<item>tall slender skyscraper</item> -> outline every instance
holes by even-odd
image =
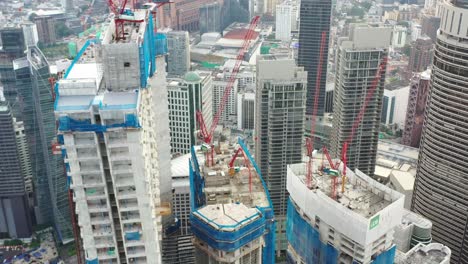
[[[307,74],[302,67],[297,67],[293,59],[283,59],[270,55],[265,55],[258,58],[257,63],[257,77],[255,133],[256,139],[255,156],[270,193],[276,218],[278,222],[277,229],[277,250],[285,250],[287,245],[285,234],[285,218],[287,206],[288,194],[286,188],[287,165],[302,162],[302,143],[304,132],[305,108],[305,97],[307,81]]]
[[[70,215],[66,180],[63,161],[61,157],[52,153],[52,145],[55,140],[56,135],[55,130],[54,103],[54,99],[48,79],[50,77],[49,64],[45,57],[39,49],[35,47],[29,47],[26,53],[26,57],[15,60],[13,64],[16,79],[16,83],[18,94],[19,107],[21,111],[28,143],[31,147],[31,157],[33,173],[33,177],[35,184],[38,209],[36,216],[38,223],[45,223],[54,224],[58,232],[59,238],[64,243],[68,242],[73,239]]]
[[[307,104],[306,113],[310,115],[313,111],[313,107],[318,67],[320,58],[320,53],[322,34],[324,31],[326,34],[326,38],[322,60],[323,64],[322,68],[319,88],[318,115],[322,115],[325,107],[325,92],[327,73],[328,50],[330,27],[330,21],[332,4],[332,0],[302,0],[300,7],[299,42],[298,65],[303,66],[308,75],[307,92]]]
[[[22,163],[19,146],[16,140],[15,122],[9,107],[8,103],[1,99],[2,95],[0,90],[0,182],[0,233],[5,234],[12,238],[27,238],[31,236],[32,230],[30,211],[28,197],[25,185],[25,180],[23,176]]]
[[[337,71],[334,94],[334,109],[333,128],[331,142],[331,152],[333,156],[339,157],[344,143],[348,140],[353,130],[353,126],[362,106],[365,104],[366,96],[370,89],[378,71],[379,66],[387,55],[391,34],[391,28],[375,27],[355,25],[351,30],[350,37],[340,39],[336,67]],[[353,170],[357,168],[368,175],[373,175],[375,167],[382,101],[385,79],[385,68],[382,72],[374,94],[370,99],[361,121],[355,132],[351,143],[348,148],[348,167]]]
[[[431,86],[422,135],[419,159],[412,204],[412,209],[426,217],[433,222],[432,235],[434,241],[447,245],[452,251],[452,263],[468,263],[468,191],[468,137],[468,69],[468,1],[442,0],[438,11],[441,18],[441,24],[436,41],[431,78]]]
[[[0,85],[3,86],[3,91],[6,101],[9,102],[12,113],[15,118],[20,118],[20,111],[17,102],[17,94],[15,74],[13,67],[13,61],[24,56],[25,46],[25,39],[23,33],[23,29],[19,27],[5,27],[0,29]]]

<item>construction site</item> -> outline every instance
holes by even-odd
[[[196,257],[197,263],[237,263],[274,263],[275,241],[275,219],[269,194],[256,164],[243,141],[239,138],[237,143],[222,142],[215,146],[216,159],[213,166],[207,166],[205,155],[211,151],[205,146],[193,147],[190,164],[190,169],[192,212],[190,219],[194,236],[194,244],[196,248]]]
[[[404,196],[379,183],[358,170],[348,172],[345,177],[341,177],[344,165],[340,165],[338,170],[329,169],[316,163],[310,186],[307,177],[307,163],[293,164],[288,167],[288,173],[287,188],[290,194],[287,221],[287,233],[289,244],[287,256],[295,261],[301,259],[306,263],[353,263],[357,261],[361,263],[393,263],[396,248],[393,243],[393,228],[400,224],[403,212]]]
[[[57,141],[53,148],[54,153],[61,154],[65,162],[70,202],[73,208],[72,219],[79,264],[83,255],[88,264],[101,263],[161,263],[161,251],[160,246],[164,231],[176,221],[171,215],[171,175],[163,172],[170,171],[170,156],[157,153],[170,153],[169,128],[165,126],[156,126],[157,122],[168,123],[166,79],[164,55],[167,49],[164,35],[157,33],[153,23],[156,4],[147,4],[144,9],[133,9],[126,5],[126,0],[122,6],[115,6],[109,0],[109,7],[112,13],[98,38],[88,39],[62,77],[53,87],[55,99],[54,109],[58,127]]]

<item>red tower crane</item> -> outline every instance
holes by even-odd
[[[115,29],[115,40],[120,40],[125,39],[124,24],[125,22],[140,23],[144,22],[144,19],[134,19],[133,12],[130,10],[125,8],[127,4],[128,0],[123,0],[123,2],[118,4],[120,4],[121,5],[115,4],[113,0],[107,0],[108,5],[110,10],[114,15]]]
[[[375,92],[380,81],[383,73],[385,71],[388,58],[384,57],[380,63],[379,67],[368,91],[365,98],[364,103],[354,121],[350,135],[348,136],[343,145],[341,156],[341,160],[343,163],[342,186],[341,191],[344,192],[346,177],[347,155],[348,146],[351,145],[352,141],[357,130],[361,122],[368,105]],[[339,161],[333,165],[333,163],[326,147],[323,147],[323,150],[326,155],[332,169],[339,169]],[[336,189],[336,180],[332,184],[332,198],[335,199],[336,195],[335,191]]]
[[[226,103],[236,79],[238,73],[245,54],[249,46],[255,31],[254,31],[260,19],[260,16],[255,16],[251,21],[247,32],[243,39],[244,39],[242,46],[236,58],[236,62],[231,74],[227,85],[224,91],[224,93],[217,110],[210,128],[207,128],[201,111],[199,109],[196,113],[197,121],[200,127],[201,135],[205,144],[209,145],[209,148],[206,153],[206,162],[207,166],[212,166],[214,157],[214,145],[212,144],[214,132],[217,126],[222,113],[225,107]]]
[[[311,185],[313,176],[313,155],[315,136],[316,118],[318,107],[318,100],[320,93],[320,87],[322,71],[323,59],[326,42],[326,32],[324,31],[321,35],[321,41],[319,58],[319,62],[317,72],[315,90],[314,97],[313,112],[311,118],[311,132],[310,137],[306,139],[307,153],[309,160],[307,166],[307,187],[311,189]]]

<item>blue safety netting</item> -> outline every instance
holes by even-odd
[[[297,211],[291,200],[289,198],[287,211],[286,232],[288,241],[294,249],[303,259],[306,263],[329,264],[336,264],[338,257],[338,250],[332,246],[321,242],[319,232],[314,228],[304,219],[301,216]]]
[[[97,258],[95,259],[90,260],[86,259],[86,264],[99,264],[99,262]]]
[[[126,240],[140,240],[140,232],[138,231],[134,231],[136,232],[126,232],[125,235]]]
[[[155,37],[154,35],[154,31],[153,16],[151,12],[149,15],[147,28],[149,41],[150,45],[150,71],[149,75],[151,78],[156,70],[156,49],[154,46]]]
[[[90,119],[82,120],[76,120],[66,116],[61,116],[58,121],[59,123],[58,130],[63,132],[66,131],[92,132],[106,132],[110,128],[140,128],[139,123],[136,115],[132,114],[126,114],[124,123],[114,124],[110,125],[92,124]]]
[[[164,55],[167,54],[167,38],[166,34],[161,33],[157,33],[155,39],[155,44],[156,56]]]
[[[377,256],[372,262],[372,264],[393,264],[394,262],[396,251],[396,246],[393,246],[393,247]]]
[[[262,236],[265,232],[265,224],[266,220],[264,215],[256,214],[234,225],[225,226],[216,224],[212,220],[205,217],[204,221],[192,213],[190,217],[191,228],[194,235],[205,242],[212,247],[224,251],[231,252],[236,250],[248,243]],[[222,229],[227,228],[238,229],[231,232]],[[244,226],[239,228],[239,226],[249,221],[253,222],[249,223]],[[259,218],[254,220],[254,222],[252,219],[259,216]],[[204,216],[198,211],[198,215]],[[212,225],[219,227],[215,229]]]
[[[266,219],[266,230],[267,232],[264,237],[265,241],[265,246],[262,253],[262,264],[271,264],[275,263],[275,252],[276,230],[276,222],[272,206],[272,202],[270,196],[269,191],[263,178],[260,170],[257,164],[250,153],[250,152],[242,138],[238,137],[238,143],[241,147],[251,163],[255,169],[261,181],[268,200],[270,206],[260,208]]]
[[[174,222],[167,227],[165,228],[164,232],[166,236],[170,235],[178,231],[181,225],[181,221],[176,217],[174,218]]]
[[[192,145],[191,152],[191,158],[189,161],[189,174],[191,198],[191,208],[193,212],[205,204],[205,196],[203,191],[204,187],[204,180],[201,175],[198,160],[196,156],[196,151]]]

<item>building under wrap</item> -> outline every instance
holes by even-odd
[[[165,63],[163,55],[165,51],[164,36],[155,34],[152,15],[149,10],[126,10],[127,14],[140,23],[124,23],[125,39],[116,40],[114,20],[110,23],[98,39],[89,40],[80,51],[63,78],[56,86],[55,114],[58,125],[58,142],[65,162],[68,182],[75,202],[77,222],[74,226],[79,226],[86,264],[121,263],[161,263],[161,241],[167,228],[171,228],[174,220],[171,216],[171,189],[169,130]]]
[[[193,147],[192,152],[192,158],[189,163],[190,169],[191,202],[192,210],[190,220],[193,232],[197,263],[236,263],[251,264],[258,263],[269,264],[275,262],[275,219],[271,201],[268,191],[257,166],[244,142],[239,137],[238,144],[230,144],[222,143],[215,147],[216,154],[214,166],[209,167],[204,165],[204,154],[205,148]],[[228,163],[233,157],[234,151],[240,154],[233,159],[233,167],[229,167]]]
[[[287,187],[290,194],[287,213],[288,263],[347,264],[361,263],[386,264],[393,264],[397,248],[393,242],[394,228],[402,222],[404,196],[375,181],[358,170],[354,173],[348,169],[347,176],[342,190],[343,178],[339,177],[340,171],[329,170],[325,169],[323,174],[314,173],[311,188],[306,186],[306,163],[288,165],[288,176]],[[333,192],[333,177],[337,181]],[[319,161],[314,163],[317,170]]]

